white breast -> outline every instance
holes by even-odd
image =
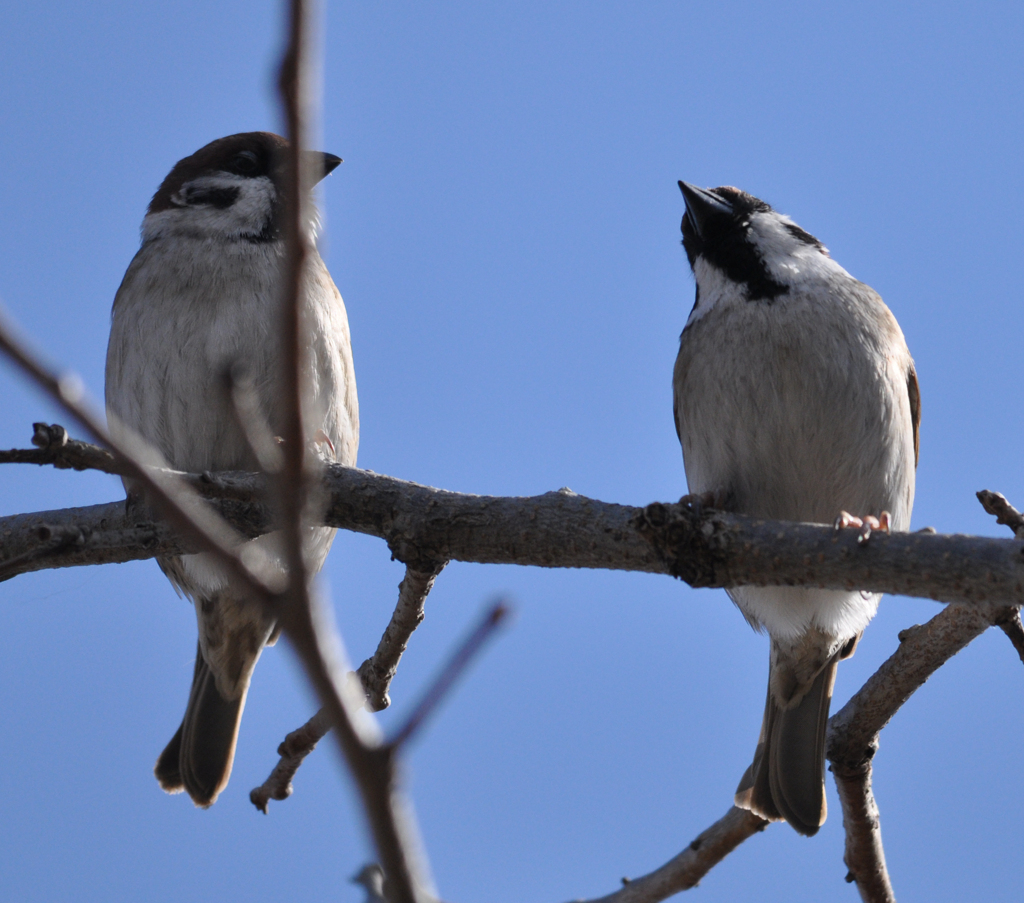
[[[218,242],[179,238],[147,241],[131,263],[115,299],[106,371],[106,401],[111,430],[116,434],[127,428],[151,443],[171,467],[193,471],[258,468],[235,414],[222,376],[232,364],[240,364],[253,384],[270,433],[280,435],[278,346],[280,243]],[[305,278],[303,322],[307,343],[303,380],[306,392],[304,433],[310,440],[320,428],[333,442],[338,463],[355,465],[359,434],[358,409],[347,318],[343,303],[320,257],[314,251]],[[182,587],[188,591],[222,585],[224,579],[198,555],[182,559],[192,585]],[[318,567],[330,544],[333,530],[315,530],[315,561]],[[272,536],[258,543],[270,550],[276,546]]]
[[[830,524],[842,508],[858,515],[890,511],[895,530],[908,528],[914,491],[913,431],[907,382],[910,356],[896,321],[877,295],[834,264],[822,275],[813,273],[773,301],[748,301],[730,282],[710,278],[706,296],[704,276],[698,271],[702,297],[683,333],[675,373],[676,412],[690,492],[726,492],[734,511],[770,518]],[[876,597],[786,588],[754,590],[742,588],[731,593],[745,613],[775,636],[796,636],[813,624],[848,637],[863,628],[874,612]]]

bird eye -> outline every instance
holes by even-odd
[[[240,152],[233,157],[225,168],[229,172],[242,176],[252,176],[257,174],[260,169],[260,162],[258,156],[252,151],[246,150]]]

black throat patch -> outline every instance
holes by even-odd
[[[749,236],[751,216],[756,213],[770,212],[772,208],[764,202],[736,188],[726,186],[708,190],[732,208],[730,213],[714,211],[702,217],[700,233],[688,212],[682,219],[682,242],[692,270],[698,257],[702,257],[710,264],[721,271],[732,281],[746,286],[749,301],[771,301],[787,291],[787,287],[772,278],[763,259]]]

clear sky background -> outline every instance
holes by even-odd
[[[362,415],[361,467],[457,491],[529,495],[562,487],[631,505],[679,498],[686,486],[671,414],[671,367],[694,288],[679,241],[680,178],[702,185],[734,184],[767,200],[825,242],[841,265],[879,291],[900,321],[918,365],[924,408],[914,527],[1005,536],[973,498],[979,488],[1000,490],[1022,505],[1020,369],[1024,106],[1024,8],[1012,3],[458,3],[358,2],[326,6],[323,147],[346,161],[325,183],[325,256],[349,309]],[[757,741],[769,653],[721,591],[694,591],[666,577],[451,564],[439,580],[392,688],[394,725],[489,598],[506,593],[519,612],[409,751],[406,772],[442,896],[457,903],[549,903],[602,894],[668,860],[725,811]],[[290,799],[260,816],[246,798],[276,761],[275,746],[315,708],[285,644],[265,652],[254,678],[230,786],[210,812],[159,791],[151,767],[184,713],[195,645],[195,618],[151,562],[26,575],[0,586],[0,897],[47,901],[360,900],[348,878],[371,856],[347,778],[328,743],[306,761]],[[0,5],[0,297],[38,347],[77,371],[100,398],[111,300],[135,249],[144,206],[175,161],[222,134],[282,127],[271,87],[283,11],[269,2],[37,2]],[[874,776],[891,874],[900,901],[1021,899],[1024,670],[1005,637],[991,630],[929,680],[883,733]],[[749,840],[691,893],[705,901],[857,899],[845,876],[840,808],[829,777],[829,822],[809,841],[781,824]],[[380,540],[340,533],[323,574],[354,661],[371,653],[392,609],[402,572]],[[110,501],[123,495],[115,478],[7,465],[0,472],[0,511],[7,513]],[[898,631],[939,611],[931,601],[886,598],[854,658],[840,667],[834,709],[896,648]],[[67,420],[0,362],[0,447],[27,446],[33,420]]]

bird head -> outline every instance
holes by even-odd
[[[286,196],[286,139],[268,132],[248,132],[217,139],[176,163],[151,200],[143,225],[143,241],[174,235],[203,239],[211,238],[260,242],[276,241],[280,238],[282,213]],[[307,151],[304,160],[313,183],[318,182],[343,161],[331,154]],[[315,232],[316,222],[314,211],[310,229]]]
[[[820,241],[801,228],[787,216],[779,213],[762,200],[729,185],[706,190],[680,180],[679,185],[687,207],[681,225],[684,247],[699,290],[702,282],[724,279],[745,293],[747,301],[771,300],[788,291],[794,282],[832,263],[827,250]]]

